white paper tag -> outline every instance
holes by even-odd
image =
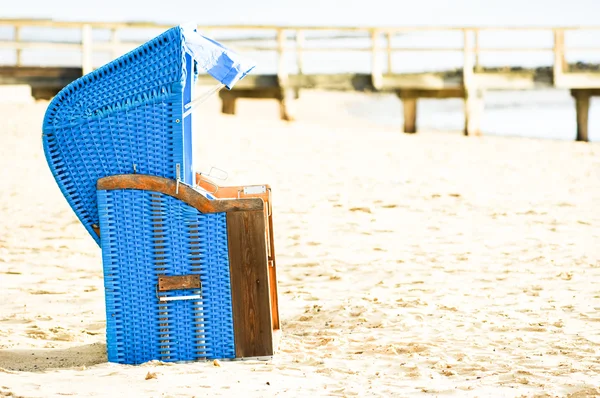
[[[257,185],[259,186],[252,186],[244,187],[244,194],[247,195],[261,194],[266,193],[266,186],[262,185]]]

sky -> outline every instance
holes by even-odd
[[[600,13],[600,0],[384,0],[304,0],[300,1],[282,0],[229,0],[225,1],[181,0],[176,1],[162,0],[127,1],[123,0],[100,0],[96,2],[77,0],[30,0],[24,1],[0,0],[0,18],[36,18],[60,20],[99,21],[143,21],[176,24],[184,22],[195,22],[202,25],[237,24],[308,25],[359,26],[404,26],[435,25],[456,26],[460,25],[477,26],[566,26],[597,25]]]

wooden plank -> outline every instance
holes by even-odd
[[[266,75],[248,76],[242,80],[231,90],[222,90],[219,94],[224,101],[228,101],[227,112],[234,111],[235,98],[270,98],[283,101],[285,89],[315,89],[345,91],[375,91],[372,75],[366,74],[341,73],[341,74],[289,75],[286,85],[281,87],[276,75]],[[28,84],[35,88],[60,89],[81,76],[82,72],[81,68],[32,67],[0,67],[0,84]],[[435,72],[400,74],[383,74],[381,92],[404,90],[446,90],[450,92],[463,89],[463,80],[459,72]],[[487,89],[518,89],[537,88],[541,86],[552,86],[554,82],[551,69],[540,68],[539,70],[518,70],[502,72],[488,71],[473,74],[472,79],[477,87]],[[596,72],[565,73],[557,83],[558,87],[571,88],[589,88],[600,87],[600,73]],[[199,85],[214,85],[213,77],[200,75]],[[429,98],[448,98],[454,95],[446,96],[443,91],[441,95],[423,94]]]
[[[404,119],[404,133],[416,133],[417,108],[417,98],[405,98],[402,99]]]
[[[396,93],[400,99],[421,98],[433,98],[437,99],[456,98],[464,98],[465,93],[463,88],[446,88],[442,89],[402,89],[396,90]]]
[[[276,259],[274,243],[273,216],[272,218],[272,211],[268,216],[268,224],[269,261],[268,265],[269,275],[269,287],[271,303],[271,308],[272,326],[275,331],[280,330],[280,322],[278,302],[277,274],[276,269]]]
[[[557,87],[563,88],[580,89],[600,88],[600,72],[569,72],[561,75],[559,81],[555,83]]]
[[[250,74],[246,76],[235,85],[233,89],[236,90],[252,89],[257,88],[279,88],[279,82],[276,74],[263,74],[257,75]],[[215,79],[211,76],[206,74],[198,74],[197,85],[205,85],[212,86],[216,83]],[[222,90],[221,92],[227,92]]]
[[[462,87],[463,80],[459,73],[429,72],[424,73],[389,74],[383,74],[381,90],[395,90],[403,88],[414,89],[449,89]]]
[[[264,232],[265,228],[264,212],[252,211],[227,214],[228,241],[232,298],[235,347],[236,346],[236,358],[273,356],[273,331],[266,244]]]
[[[591,94],[590,90],[581,90],[575,89],[570,91],[575,100],[576,112],[577,128],[577,132],[576,141],[589,142],[588,128],[589,124],[589,111]]]
[[[235,95],[239,98],[281,98],[281,91],[276,91],[285,88],[295,88],[349,91],[355,90],[362,91],[374,91],[371,74],[351,73],[340,73],[338,74],[313,74],[309,75],[301,74],[289,74],[285,83],[281,83],[278,79],[276,75],[249,75],[238,82],[231,91],[222,90],[219,96]],[[198,81],[200,85],[210,85],[214,84],[214,79],[206,75],[199,75]]]
[[[55,67],[11,66],[0,66],[0,77],[27,78],[66,78],[75,79],[82,76],[82,69],[77,67]]]
[[[19,67],[9,66],[0,66],[0,84],[25,84],[31,86],[32,90],[32,95],[37,99],[49,99],[56,95],[60,90],[73,81],[82,76],[81,68],[61,67],[39,67],[23,66]]]
[[[372,91],[375,89],[373,85],[373,79],[370,74],[360,73],[342,73],[338,74],[315,74],[307,75],[303,74],[297,75],[288,75],[288,88],[320,89],[327,90],[352,91],[352,90],[361,91]]]
[[[208,199],[198,192],[189,186],[182,183],[177,184],[176,180],[147,175],[137,174],[129,175],[117,175],[105,177],[98,180],[96,189],[103,190],[130,189],[147,190],[162,193],[178,199],[188,204],[203,213],[210,213],[264,210],[264,203],[262,199],[257,198],[222,200],[214,201]]]
[[[249,98],[272,99],[277,99],[279,100],[283,98],[282,89],[278,87],[276,88],[259,88],[258,87],[251,89],[245,89],[223,90],[219,91],[219,96],[223,101],[227,101],[234,100],[238,98]]]
[[[274,240],[273,219],[271,197],[271,187],[267,184],[261,184],[264,188],[264,192],[254,193],[246,193],[243,186],[229,186],[225,187],[219,186],[211,180],[196,172],[196,184],[217,198],[221,199],[228,198],[242,198],[257,197],[262,199],[265,203],[265,216],[267,220],[265,233],[267,240],[268,261],[269,269],[269,287],[271,299],[271,304],[273,327],[275,330],[280,329],[276,267],[276,260]]]
[[[580,94],[585,93],[591,97],[596,96],[600,96],[600,88],[590,88],[588,89],[571,89],[571,94],[572,96],[576,96]]]
[[[188,275],[167,276],[163,275],[158,277],[158,291],[182,290],[183,289],[200,289],[201,287],[200,274],[192,274]]]

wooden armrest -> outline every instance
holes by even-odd
[[[234,212],[241,211],[264,211],[265,207],[264,201],[260,198],[251,198],[229,199],[214,201],[208,199],[191,187],[175,180],[154,176],[138,174],[129,174],[127,175],[115,175],[102,178],[97,181],[97,189],[102,190],[130,189],[147,190],[162,193],[178,199],[204,213]]]

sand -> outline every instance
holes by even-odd
[[[275,101],[240,101],[238,116],[218,115],[216,100],[201,108],[202,130],[198,131],[197,170],[206,171],[213,165],[229,172],[228,184],[270,183],[273,188],[276,243],[283,336],[273,361],[170,364],[151,362],[137,367],[106,363],[104,298],[100,251],[78,222],[52,179],[41,149],[41,122],[47,103],[0,104],[0,396],[47,397],[51,396],[142,397],[398,396],[585,397],[600,396],[600,144],[495,137],[465,138],[458,132],[422,132],[416,135],[400,134],[398,126],[376,127],[345,114],[344,106],[360,97],[330,93],[306,93],[298,104],[298,122],[278,122]]]

